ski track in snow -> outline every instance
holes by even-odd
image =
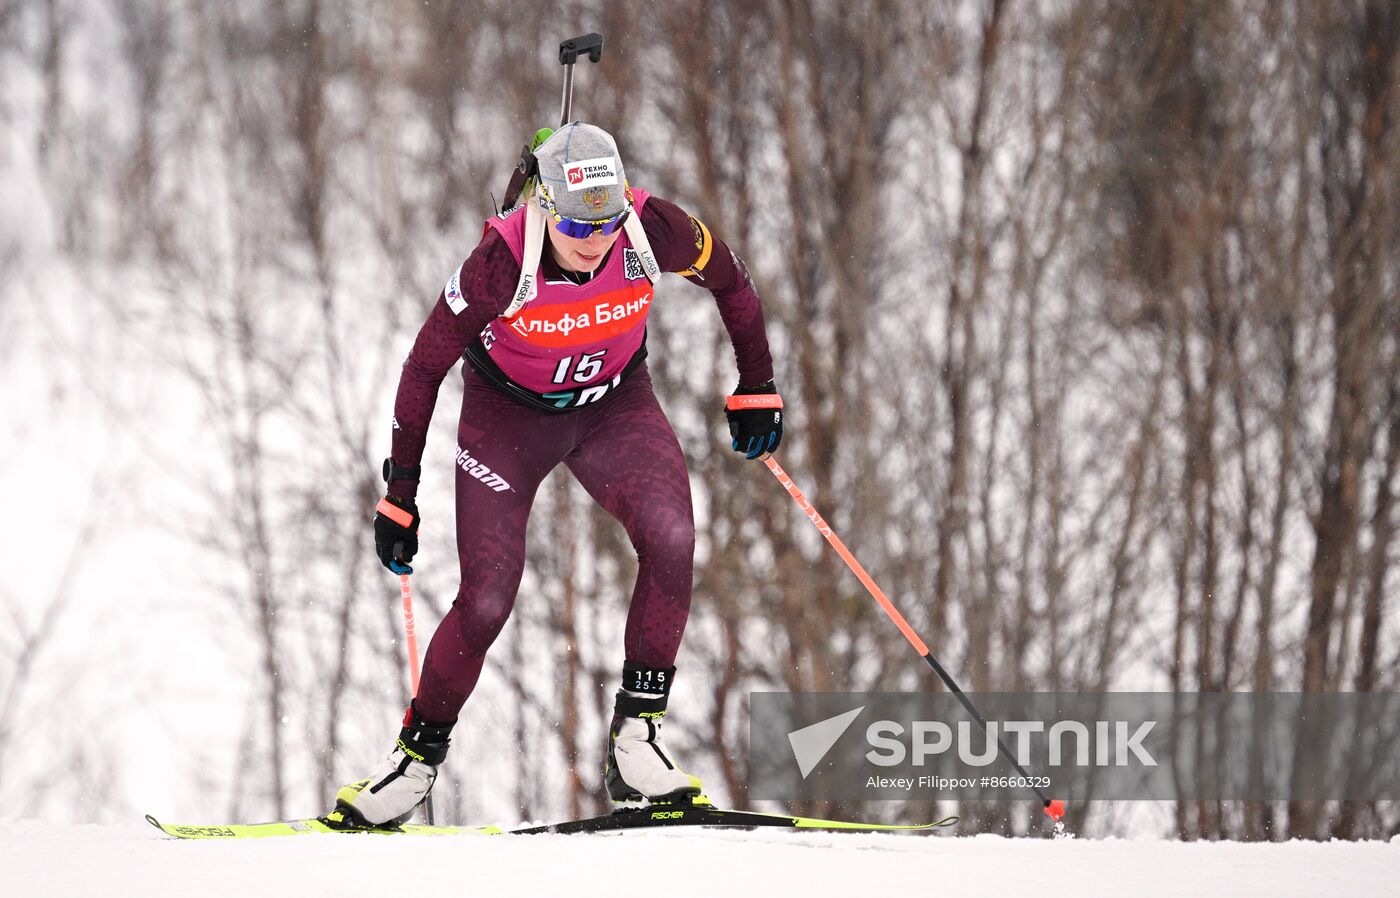
[[[1018,839],[984,836],[707,831],[678,831],[579,836],[453,837],[318,835],[230,842],[172,840],[143,823],[115,826],[74,826],[21,822],[0,826],[0,895],[12,898],[84,896],[159,898],[166,896],[381,896],[404,894],[459,896],[615,896],[639,889],[669,898],[760,895],[809,896],[957,895],[1188,896],[1394,895],[1400,892],[1400,837],[1389,843],[1182,843],[1154,840]]]

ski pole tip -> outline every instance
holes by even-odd
[[[1054,820],[1058,822],[1063,818],[1066,809],[1064,800],[1047,800],[1044,805],[1044,812]]]

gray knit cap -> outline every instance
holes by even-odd
[[[560,127],[536,151],[540,178],[560,216],[583,221],[594,221],[614,217],[623,211],[627,204],[625,172],[614,139],[606,132],[595,126],[576,121]]]

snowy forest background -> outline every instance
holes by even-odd
[[[1396,690],[1397,464],[1400,460],[1400,6],[1388,0],[1168,0],[1164,2],[679,2],[0,0],[0,485],[9,497],[0,554],[0,819],[126,820],[146,810],[195,822],[311,814],[389,749],[408,690],[397,584],[374,560],[370,526],[399,366],[445,279],[472,248],[526,136],[559,116],[558,40],[596,29],[608,40],[602,64],[579,68],[574,110],[617,135],[633,182],[679,202],[747,258],[763,298],[789,422],[781,462],[968,690]],[[744,805],[748,691],[935,688],[929,673],[765,470],[730,453],[719,402],[735,381],[732,354],[708,295],[672,277],[663,283],[651,322],[651,371],[688,456],[697,503],[697,592],[669,726],[676,750],[719,801]],[[561,469],[543,488],[532,519],[529,566],[515,612],[466,711],[437,795],[439,820],[528,819],[599,811],[601,752],[635,563],[624,534]],[[1070,806],[1078,832],[1155,832],[1182,838],[1376,837],[1400,829],[1394,804],[1097,803]],[[424,541],[415,576],[419,634],[429,634],[456,591],[450,464],[460,378],[445,382],[425,460]],[[966,831],[1037,831],[1044,820],[1028,802],[962,808]],[[933,809],[912,803],[811,810],[914,820]]]

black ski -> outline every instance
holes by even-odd
[[[658,806],[635,810],[626,810],[600,816],[508,831],[520,835],[592,833],[672,826],[690,826],[744,828],[771,827],[794,829],[854,831],[920,831],[950,826],[959,820],[955,816],[924,824],[900,825],[824,819],[724,809],[699,804],[693,805]]]

